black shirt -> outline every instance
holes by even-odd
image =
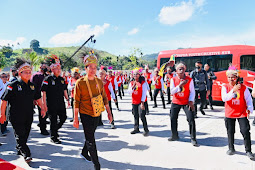
[[[8,101],[10,105],[10,118],[12,121],[12,118],[18,118],[23,119],[21,118],[27,115],[33,115],[33,107],[34,109],[33,102],[35,100],[37,100],[41,98],[41,93],[37,94],[36,91],[34,84],[29,81],[28,82],[27,84],[19,78],[19,79],[15,81],[10,83],[7,87],[1,99],[5,101]]]
[[[46,77],[45,78],[42,85],[41,91],[45,91],[46,93],[46,98],[48,107],[52,107],[56,108],[60,106],[61,108],[64,104],[64,91],[67,90],[67,86],[63,77],[59,76],[60,77],[56,77],[55,75],[50,75]]]

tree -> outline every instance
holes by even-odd
[[[1,50],[1,51],[5,56],[6,58],[10,58],[11,54],[12,56],[13,50],[11,47],[7,46],[3,46]]]
[[[74,58],[69,59],[69,58],[66,54],[62,53],[59,55],[60,60],[62,60],[62,64],[63,70],[70,70],[74,67],[77,67],[78,63],[74,60]]]
[[[40,46],[39,41],[34,39],[34,41],[33,39],[30,43],[30,48],[34,50],[35,52]]]
[[[0,53],[0,68],[1,68],[5,67],[6,63],[6,59],[4,54],[1,52]]]
[[[44,59],[44,57],[42,56],[38,56],[36,52],[32,52],[30,53],[26,53],[24,57],[28,60],[32,61],[31,62],[31,64],[34,68],[36,71],[38,69],[41,63]]]

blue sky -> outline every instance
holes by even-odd
[[[141,48],[144,54],[156,53],[163,50],[175,49],[181,47],[201,47],[223,45],[240,44],[255,45],[255,14],[254,10],[255,0],[236,1],[230,0],[95,0],[91,1],[83,0],[36,0],[14,0],[10,1],[4,0],[0,0],[0,45],[21,43],[15,48],[28,48],[31,40],[36,39],[40,41],[41,47],[75,46],[80,45],[92,34],[96,35],[97,42],[94,47],[97,49],[107,51],[117,55],[128,55],[133,47]]]

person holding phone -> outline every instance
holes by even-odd
[[[239,70],[233,66],[230,66],[226,73],[227,74],[228,84],[224,84],[222,87],[221,96],[222,94],[222,101],[225,102],[225,125],[227,130],[228,138],[228,145],[229,149],[227,152],[228,155],[232,155],[235,154],[234,142],[235,124],[236,120],[238,120],[240,127],[240,131],[244,139],[244,142],[246,154],[250,159],[254,159],[254,157],[251,151],[251,140],[249,120],[248,121],[249,114],[253,112],[253,105],[251,96],[249,91],[247,87],[241,83],[238,79],[240,80],[239,74]]]
[[[173,77],[170,81],[170,89],[171,93],[173,96],[170,112],[171,127],[172,135],[168,140],[170,141],[174,141],[179,140],[179,137],[177,129],[178,121],[178,116],[181,108],[183,109],[186,115],[188,123],[189,123],[189,129],[191,137],[191,142],[193,146],[198,146],[196,138],[196,129],[194,113],[195,108],[194,106],[195,92],[193,80],[188,76],[185,75],[186,67],[185,63],[180,63],[176,65],[176,75],[178,76]]]

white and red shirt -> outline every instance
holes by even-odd
[[[114,101],[115,99],[115,92],[114,94],[112,83],[108,80],[107,79],[105,84],[104,82],[104,88],[109,102],[111,99],[111,95]]]
[[[122,81],[123,81],[121,76],[117,76],[116,80],[118,85],[118,87],[120,87],[122,83]]]
[[[114,89],[114,90],[118,90],[118,84],[116,80],[115,76],[111,76],[110,78],[108,75],[106,79],[110,81],[111,82]]]
[[[222,87],[221,93],[223,102],[225,102],[225,117],[230,118],[238,118],[247,117],[248,115],[247,110],[251,111],[249,112],[252,113],[253,111],[253,105],[251,95],[249,91],[245,85],[241,85],[241,89],[234,93],[233,90],[233,86],[232,86],[229,84],[224,84]]]
[[[143,75],[145,78],[148,84],[151,84],[152,82],[152,73],[148,72],[149,73],[144,72],[146,73],[143,73]]]
[[[167,85],[167,87],[170,87],[170,81],[173,77],[173,73],[169,73],[171,74],[166,74],[165,77],[165,81]]]
[[[75,97],[74,96],[74,89],[77,79],[76,79],[72,77],[72,78],[69,79],[68,86],[68,90],[71,91],[71,98]]]
[[[182,80],[177,76],[175,77],[173,77],[170,81],[170,91],[173,96],[173,98],[172,103],[180,105],[187,105],[189,101],[190,101],[194,102],[195,96],[195,92],[193,80],[189,76],[185,76],[184,80],[188,80],[188,82],[181,88],[180,89],[179,85]]]
[[[153,81],[154,79],[155,84],[155,88],[157,89],[161,89],[164,90],[164,85],[163,78],[160,76],[154,76]]]
[[[129,85],[128,91],[131,95],[132,93],[132,104],[136,104],[137,105],[141,104],[141,102],[145,102],[146,100],[146,98],[147,86],[145,81],[143,81],[140,83],[135,81],[131,81]],[[136,84],[134,89],[132,89],[132,88],[135,82]]]

